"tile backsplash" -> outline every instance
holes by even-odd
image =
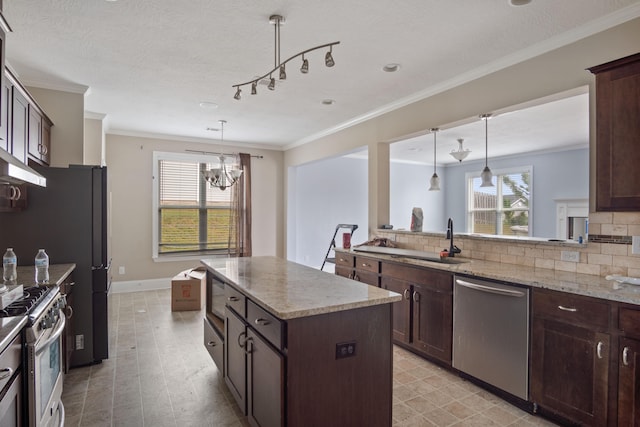
[[[640,236],[640,212],[612,212],[604,213],[599,212],[589,214],[589,242],[585,244],[562,242],[551,242],[543,240],[494,237],[489,238],[462,234],[456,234],[454,243],[462,250],[460,257],[484,260],[540,268],[602,276],[613,274],[635,277],[640,277],[640,255],[632,254],[631,236]],[[387,238],[395,242],[398,247],[436,253],[449,246],[449,242],[443,234],[387,230],[375,230],[375,237]]]

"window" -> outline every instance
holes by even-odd
[[[170,255],[182,255],[227,253],[230,247],[235,247],[234,221],[232,217],[232,192],[230,187],[223,191],[218,188],[211,188],[202,177],[202,171],[218,166],[219,162],[217,157],[177,153],[154,153],[154,258]]]
[[[495,171],[492,180],[494,187],[480,187],[482,181],[479,175],[467,175],[467,206],[468,222],[467,231],[474,233],[500,235],[531,236],[531,195],[532,167],[528,166],[502,171]]]

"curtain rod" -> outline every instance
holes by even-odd
[[[206,155],[215,155],[219,156],[220,155],[229,156],[233,156],[237,155],[234,153],[230,153],[212,152],[206,151],[194,150],[187,149],[184,151],[188,152]],[[261,155],[250,155],[250,157],[259,159],[263,159],[265,157]]]

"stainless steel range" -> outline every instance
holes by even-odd
[[[15,301],[0,311],[0,316],[9,316],[28,315],[28,322],[25,330],[28,409],[28,426],[44,427],[64,426],[64,407],[61,401],[63,378],[62,336],[65,326],[66,320],[64,312],[65,302],[64,296],[60,294],[59,286],[34,286],[23,289],[24,297]]]

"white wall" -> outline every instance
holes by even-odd
[[[422,232],[433,232],[446,230],[445,205],[448,184],[444,168],[440,167],[436,168],[437,173],[440,178],[441,191],[429,191],[431,177],[433,173],[433,165],[421,165],[391,162],[390,167],[390,222],[396,230],[401,229],[410,230],[412,209],[417,206],[423,210],[423,223]]]
[[[295,182],[295,186],[289,198],[296,221],[289,222],[288,234],[295,237],[293,243],[295,250],[289,251],[287,259],[320,269],[337,224],[356,224],[360,227],[354,232],[352,244],[360,243],[367,240],[367,178],[368,160],[363,158],[339,157],[298,166],[289,172],[291,177]],[[336,237],[336,247],[342,247],[342,233],[349,230],[341,229]]]
[[[640,36],[640,19],[635,19],[626,23],[551,51],[539,55],[451,88],[443,87],[442,91],[424,99],[381,115],[306,144],[289,148],[285,153],[285,169],[320,159],[336,156],[363,146],[369,146],[371,158],[371,147],[375,144],[397,140],[440,126],[476,116],[480,113],[502,109],[507,107],[587,85],[593,95],[594,78],[586,68],[636,53]],[[377,196],[385,171],[369,167],[369,182],[378,182],[379,186],[369,188],[369,200]],[[381,198],[374,207],[369,207],[370,221],[377,218],[388,206],[388,200]],[[591,123],[591,140],[595,133]],[[590,113],[593,123],[594,115],[593,108]],[[283,241],[289,240],[285,234]]]
[[[185,261],[154,262],[152,258],[152,196],[153,192],[152,161],[152,151],[181,152],[188,150],[213,151],[210,144],[106,134],[106,157],[108,168],[109,224],[114,282],[169,278],[181,271],[199,264],[198,258]],[[283,179],[282,153],[277,151],[250,149],[231,146],[215,146],[216,150],[231,152],[241,151],[264,156],[263,160],[252,158],[252,220],[253,254],[282,256],[282,245],[278,238],[283,232]],[[120,267],[126,267],[124,276],[118,273]]]

